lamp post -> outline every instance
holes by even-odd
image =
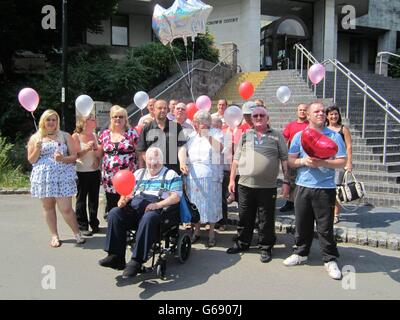
[[[62,0],[62,77],[61,100],[61,128],[65,131],[65,112],[66,102],[65,104],[67,93],[67,48],[68,44],[67,37],[67,0]]]

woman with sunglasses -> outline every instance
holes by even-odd
[[[340,134],[342,138],[345,143],[347,155],[347,161],[346,166],[342,169],[336,171],[335,181],[337,185],[341,184],[345,170],[352,171],[352,143],[351,134],[349,128],[343,125],[341,115],[338,106],[331,106],[326,109],[326,124],[328,128]],[[340,204],[336,201],[334,213],[334,224],[338,223],[340,219],[340,212],[341,208]]]
[[[112,208],[117,206],[120,196],[115,190],[112,183],[112,179],[119,170],[127,169],[134,173],[137,167],[136,145],[139,136],[137,132],[129,126],[127,110],[115,104],[110,110],[110,123],[109,128],[103,131],[99,138],[99,147],[98,154],[103,157],[102,160],[102,184],[106,194],[106,199],[105,218]]]
[[[77,152],[76,170],[78,175],[77,188],[78,190],[76,202],[76,212],[79,228],[84,236],[90,236],[94,233],[99,233],[99,221],[97,218],[99,198],[99,192],[101,175],[99,166],[100,159],[96,152],[98,148],[97,141],[97,136],[94,132],[96,128],[96,119],[94,115],[90,115],[87,117],[78,117],[75,130],[72,136]],[[87,215],[87,199],[88,197],[89,221]],[[92,230],[93,231],[89,231],[89,224]]]

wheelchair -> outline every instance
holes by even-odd
[[[163,210],[161,213],[160,231],[159,240],[153,244],[148,256],[152,261],[150,267],[142,266],[142,270],[138,273],[147,273],[155,270],[157,275],[160,279],[165,280],[167,265],[167,255],[173,255],[179,263],[184,264],[189,258],[191,250],[191,238],[187,231],[180,230],[180,219],[179,204],[170,210]],[[133,247],[135,243],[135,230],[127,230],[127,245]]]

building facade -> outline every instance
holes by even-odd
[[[400,0],[232,0],[203,0],[214,8],[207,22],[210,33],[214,36],[216,45],[221,49],[232,43],[238,47],[237,61],[243,71],[253,71],[286,68],[294,65],[294,43],[301,42],[319,60],[336,58],[353,69],[374,72],[376,68],[376,54],[381,51],[395,52],[400,46]],[[154,5],[159,4],[166,8],[172,4],[173,0],[148,1],[144,0],[122,0],[119,5],[118,14],[107,21],[103,21],[104,32],[100,34],[87,33],[87,44],[109,45],[112,55],[116,58],[123,55],[126,48],[140,45],[155,39],[151,26],[151,21]]]

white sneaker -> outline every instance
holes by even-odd
[[[75,234],[76,243],[79,245],[80,244],[84,244],[86,241],[84,238],[83,239],[81,233],[77,233],[79,234]]]
[[[331,278],[336,280],[340,280],[342,277],[341,271],[340,271],[336,262],[337,261],[331,261],[324,264],[326,270]]]
[[[287,258],[283,261],[283,264],[286,266],[292,266],[299,265],[305,262],[309,258],[306,256],[300,256],[296,254],[293,254]]]

